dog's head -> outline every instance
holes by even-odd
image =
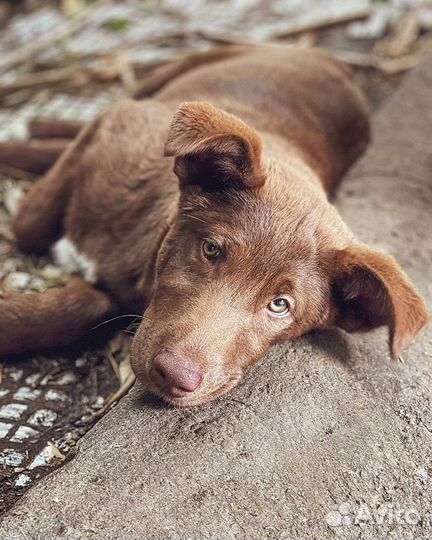
[[[247,368],[264,356],[271,345],[278,341],[297,337],[312,329],[338,326],[348,331],[368,330],[383,325],[389,325],[391,354],[395,358],[426,323],[427,317],[424,304],[407,278],[391,258],[356,243],[327,199],[316,177],[300,158],[281,159],[279,150],[269,147],[264,154],[258,134],[237,118],[202,102],[182,105],[174,118],[166,148],[167,154],[175,156],[175,170],[180,182],[181,192],[178,213],[162,245],[158,256],[154,292],[134,343],[132,363],[137,374],[152,391],[175,405],[195,405],[217,397],[235,385]]]

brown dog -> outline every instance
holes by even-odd
[[[367,108],[346,67],[320,50],[287,48],[240,48],[196,56],[193,62],[157,70],[149,80],[147,91],[157,91],[151,99],[118,103],[83,130],[50,171],[25,198],[14,225],[19,245],[23,250],[44,251],[54,243],[53,252],[58,263],[83,276],[72,279],[66,287],[38,295],[3,294],[0,300],[0,353],[7,354],[67,344],[114,314],[147,309],[134,341],[132,359],[135,372],[154,392],[175,405],[199,404],[222,394],[237,383],[247,367],[258,361],[275,342],[295,338],[315,328],[341,327],[349,332],[367,330],[383,325],[389,326],[391,355],[396,358],[427,322],[425,304],[393,258],[371,250],[354,238],[327,198],[341,176],[366,147],[369,136]]]

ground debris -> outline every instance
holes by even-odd
[[[39,452],[31,463],[28,467],[28,470],[31,470],[41,466],[48,466],[53,464],[53,462],[63,461],[65,458],[65,456],[52,442],[48,441],[47,445]]]

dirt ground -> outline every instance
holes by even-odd
[[[50,44],[29,59],[8,64],[0,75],[0,141],[25,140],[27,123],[34,117],[56,117],[89,120],[108,104],[132,93],[141,70],[190,50],[208,48],[220,42],[235,42],[239,36],[232,31],[236,27],[235,14],[231,13],[232,24],[228,28],[228,37],[216,26],[216,30],[208,28],[200,37],[194,27],[196,16],[186,11],[179,16],[179,2],[99,2],[105,10],[90,11],[80,31]],[[0,365],[0,514],[8,509],[36,481],[73,457],[76,442],[116,400],[116,395],[130,375],[127,335],[108,325],[107,332],[96,331],[74,349],[16,359],[3,359]],[[357,80],[375,111],[392,95],[407,71],[404,64],[393,64],[409,58],[414,66],[419,41],[430,35],[422,30],[407,44],[407,52],[398,56],[381,56],[379,62],[393,62],[392,69],[377,68],[376,48],[389,32],[369,38],[353,39],[347,31],[349,22],[328,28],[305,30],[285,40],[322,46],[351,58]],[[10,223],[21,197],[37,178],[18,170],[3,167],[0,172],[0,289],[40,292],[51,286],[61,286],[66,278],[48,257],[39,259],[17,252]],[[50,29],[50,21],[57,18],[60,25],[69,24],[73,2],[2,2],[0,6],[0,58],[10,59],[17,47],[25,47],[43,29]],[[269,2],[249,2],[256,5],[244,39],[249,41],[265,34],[265,40],[274,40],[265,30],[281,22],[269,16]],[[132,19],[137,9],[141,10],[143,32],[133,36]],[[233,2],[241,17],[248,18],[242,10],[247,2]],[[178,31],[176,26],[189,17],[189,30]],[[124,41],[121,54],[114,54],[113,50]],[[125,329],[133,322],[133,318],[121,325]],[[396,28],[390,37],[400,38]],[[43,77],[47,71],[51,71],[51,79]],[[214,40],[215,32],[224,38]],[[219,24],[227,26],[225,18]]]

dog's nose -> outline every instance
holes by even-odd
[[[198,388],[202,381],[202,375],[198,372],[197,368],[187,356],[169,351],[160,352],[155,358],[151,372],[151,377],[154,383],[163,391],[169,393],[175,397],[180,397],[188,393],[192,393]]]

